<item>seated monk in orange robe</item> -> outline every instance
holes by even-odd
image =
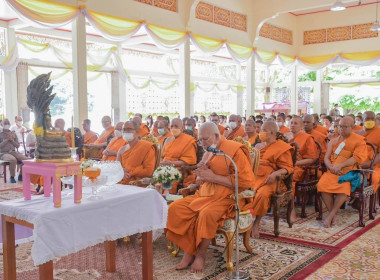
[[[186,120],[185,125],[185,129],[188,130],[193,131],[196,137],[198,137],[198,130],[196,128],[196,121],[194,119],[190,118]]]
[[[302,118],[298,116],[294,116],[291,121],[290,128],[291,132],[290,134],[290,139],[289,143],[295,142],[299,145],[299,149],[292,182],[293,188],[293,194],[295,194],[295,187],[296,183],[303,180],[305,170],[301,167],[310,165],[314,163],[318,158],[318,154],[317,147],[312,136],[303,132],[303,123]],[[296,220],[296,216],[295,207],[293,207],[291,215],[291,220],[294,221]]]
[[[223,135],[225,131],[226,130],[224,126],[220,125],[220,119],[218,115],[214,112],[210,115],[210,121],[216,124],[218,127],[220,134]]]
[[[285,122],[286,118],[285,114],[279,114],[276,119],[278,127],[279,127],[279,131],[277,131],[283,134],[285,134],[291,131],[290,130],[289,128],[285,126]]]
[[[321,192],[323,201],[327,208],[329,213],[324,222],[324,227],[329,227],[334,223],[336,214],[339,209],[351,192],[351,186],[350,182],[338,183],[338,178],[351,170],[359,168],[360,165],[367,160],[368,154],[364,137],[352,132],[354,122],[351,117],[345,117],[339,121],[339,136],[333,139],[328,143],[327,150],[324,161],[328,171],[323,174],[317,185],[318,192]],[[332,196],[336,194],[335,200]]]
[[[360,121],[356,122],[356,118],[354,114],[348,114],[347,116],[351,117],[354,121],[354,126],[352,131],[355,132],[361,130],[363,130],[363,127],[359,124],[361,123]]]
[[[312,115],[304,115],[303,120],[304,129],[305,133],[306,133],[312,136],[314,140],[318,142],[321,146],[321,155],[319,159],[319,163],[322,164],[323,164],[326,151],[327,147],[326,139],[327,137],[314,129],[313,128],[313,122],[314,120]]]
[[[318,114],[312,114],[314,118],[313,129],[326,136],[327,137],[329,130],[328,128],[324,127],[319,124],[319,118]]]
[[[86,159],[89,158],[94,158],[101,159],[103,155],[102,153],[104,149],[105,148],[106,148],[109,142],[114,136],[114,128],[111,123],[111,118],[108,116],[104,116],[102,119],[102,123],[104,130],[96,141],[90,144],[86,145],[84,145],[84,156]]]
[[[114,130],[115,137],[111,139],[110,143],[107,146],[103,153],[102,161],[116,161],[116,157],[118,152],[120,148],[126,145],[127,143],[123,138],[122,136],[123,122],[119,122],[115,127],[115,132]]]
[[[242,138],[251,144],[251,145],[255,143],[257,137],[259,137],[259,136],[256,132],[256,124],[254,120],[248,119],[245,124],[244,129],[246,136]]]
[[[229,127],[224,133],[224,137],[228,140],[232,140],[239,136],[243,137],[247,135],[246,134],[244,131],[244,127],[240,124],[242,123],[242,119],[240,115],[231,114],[229,118],[229,122],[228,127]]]
[[[87,119],[84,119],[82,123],[82,127],[85,132],[84,137],[84,145],[87,145],[93,143],[98,139],[98,135],[95,132],[91,131],[91,120]]]
[[[184,252],[183,258],[175,269],[185,269],[191,264],[191,272],[196,273],[203,272],[205,265],[206,252],[212,238],[214,238],[217,230],[224,222],[226,218],[234,217],[235,203],[231,196],[234,192],[235,172],[233,166],[228,159],[226,164],[225,158],[221,156],[214,156],[211,152],[206,152],[201,162],[199,163],[195,172],[200,183],[200,188],[195,194],[176,201],[169,205],[168,214],[166,237],[180,247]],[[220,135],[217,127],[214,123],[206,122],[199,128],[199,139],[203,147],[215,146],[216,148],[224,151],[227,155],[231,156],[237,165],[238,171],[239,192],[244,190],[253,186],[254,178],[251,166],[250,154],[246,146],[237,142],[229,141]],[[252,205],[252,200],[242,198],[240,201],[240,212],[249,209]]]
[[[193,165],[197,163],[197,144],[195,139],[191,136],[183,133],[183,128],[181,119],[175,117],[171,122],[171,132],[173,136],[166,139],[163,149],[161,162],[160,165],[173,165],[178,168],[184,165]],[[187,176],[190,178],[184,178],[183,183],[184,187],[190,184],[194,181],[194,176]],[[170,193],[177,193],[177,187],[179,182],[174,182]]]
[[[161,120],[163,121],[159,121],[158,124],[157,129],[158,127],[158,131],[159,137],[158,135],[158,140],[162,148],[164,145],[164,143],[167,138],[173,136],[171,132],[169,130],[169,125],[167,121],[165,120]]]
[[[255,195],[253,202],[253,211],[252,216],[257,216],[253,224],[252,235],[255,238],[259,238],[259,226],[262,216],[266,215],[271,203],[271,197],[276,191],[276,177],[279,175],[289,175],[294,171],[291,151],[293,148],[282,140],[276,140],[276,135],[279,129],[274,121],[268,121],[263,124],[260,134],[260,141],[267,144],[263,147],[258,145],[260,148],[260,162],[254,183]]]
[[[135,116],[132,120],[132,121],[137,123],[139,126],[138,132],[138,136],[142,138],[142,137],[146,137],[149,133],[150,135],[150,130],[148,126],[146,124],[142,123],[142,118],[139,116],[142,114],[135,114]]]
[[[354,132],[365,137],[365,141],[368,143],[372,143],[377,148],[377,153],[374,164],[374,169],[375,171],[372,176],[372,181],[374,192],[375,194],[379,188],[380,174],[380,127],[375,126],[375,121],[376,117],[374,112],[370,111],[366,111],[363,115],[364,123],[364,130]],[[373,157],[373,149],[368,146],[368,159],[360,166],[364,169],[370,169],[370,162]]]
[[[124,170],[124,179],[119,183],[127,185],[130,181],[135,180],[139,180],[146,177],[151,177],[154,171],[156,159],[156,151],[157,153],[156,145],[150,142],[144,140],[140,140],[137,134],[137,131],[139,127],[138,124],[132,121],[128,121],[124,123],[123,130],[123,139],[129,143],[118,150],[117,156],[117,160],[120,161]]]

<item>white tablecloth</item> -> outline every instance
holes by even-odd
[[[86,198],[90,197],[91,188],[83,188],[82,204],[74,204],[71,190],[62,191],[62,208],[54,208],[52,199],[41,196],[32,196],[32,200],[26,202],[23,198],[2,202],[0,204],[0,213],[26,221],[34,224],[33,236],[34,242],[31,253],[35,265],[39,265],[52,260],[56,257],[62,257],[107,240],[113,240],[137,233],[165,228],[167,219],[167,203],[157,191],[132,186],[116,185],[100,193],[103,199],[98,201],[90,201]]]

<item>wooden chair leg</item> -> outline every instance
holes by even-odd
[[[305,218],[307,217],[306,212],[306,206],[307,190],[304,188],[302,188],[302,201],[301,208],[302,206],[301,214],[301,218]]]
[[[212,245],[215,246],[216,246],[216,238],[214,237],[211,242]]]
[[[374,204],[374,197],[375,199],[374,195],[375,196],[373,193],[371,196],[370,194],[369,209],[369,218],[372,220],[376,219],[375,218],[373,214],[374,210],[373,212]]]
[[[279,231],[279,227],[280,211],[280,207],[278,199],[278,197],[275,202],[273,204],[273,208],[274,226],[274,234],[277,238],[278,237],[280,233]]]
[[[293,209],[294,205],[294,200],[292,199],[288,202],[287,211],[287,222],[289,226],[289,228],[292,228],[293,223],[291,221],[291,213]]]
[[[318,205],[319,210],[319,214],[316,219],[317,220],[322,220],[323,216],[323,211],[322,202],[321,195],[317,190],[316,198]]]
[[[244,232],[243,241],[245,247],[248,253],[252,253],[253,251],[252,247],[250,245],[250,237],[252,229],[252,224],[249,230],[248,230]]]
[[[361,195],[359,199],[360,200],[359,213],[359,225],[360,227],[364,227],[365,226],[364,219],[363,220],[364,216],[365,204],[365,200],[362,195]]]
[[[4,183],[7,183],[6,170],[6,168],[7,164],[3,164],[3,171],[4,179]]]

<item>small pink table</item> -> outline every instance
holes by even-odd
[[[23,180],[23,192],[25,200],[31,200],[30,178],[30,174],[41,175],[44,177],[44,197],[50,197],[51,191],[51,183],[53,180],[53,195],[54,207],[61,207],[61,177],[66,176],[74,176],[74,203],[80,203],[82,198],[82,181],[81,162],[37,162],[33,160],[23,160],[23,166],[22,170]]]

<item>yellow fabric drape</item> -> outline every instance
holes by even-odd
[[[143,23],[141,22],[114,17],[102,14],[97,12],[86,10],[85,14],[87,19],[102,33],[109,36],[115,40],[118,38],[125,39],[125,37],[133,34],[140,28]]]
[[[68,23],[74,19],[79,13],[79,8],[66,5],[55,2],[48,1],[32,0],[5,0],[23,16],[31,20],[39,23],[43,23],[49,25],[60,25]]]
[[[210,38],[198,35],[192,34],[192,38],[195,40],[193,42],[202,50],[206,51],[207,52],[214,52],[218,51],[221,47],[223,45],[224,41],[217,40]]]
[[[256,52],[258,56],[261,60],[263,63],[267,63],[268,64],[272,62],[276,58],[277,54],[278,53],[272,52],[271,52],[260,50],[256,50]]]
[[[232,53],[231,55],[232,55],[242,60],[247,60],[252,54],[255,49],[251,47],[248,47],[232,43],[227,43],[227,45],[230,49]]]
[[[337,57],[338,54],[332,54],[330,55],[315,56],[305,57],[301,57],[297,59],[307,65],[314,66],[324,65],[323,64],[327,63],[334,58]]]
[[[343,53],[342,52],[341,57],[348,60],[361,61],[366,61],[375,59],[379,57],[380,57],[380,51],[370,51],[366,52],[348,53]]]
[[[155,25],[151,24],[147,24],[147,28],[150,33],[150,35],[160,42],[166,46],[176,46],[184,42],[187,38],[187,33],[183,31],[179,31],[162,27]]]

